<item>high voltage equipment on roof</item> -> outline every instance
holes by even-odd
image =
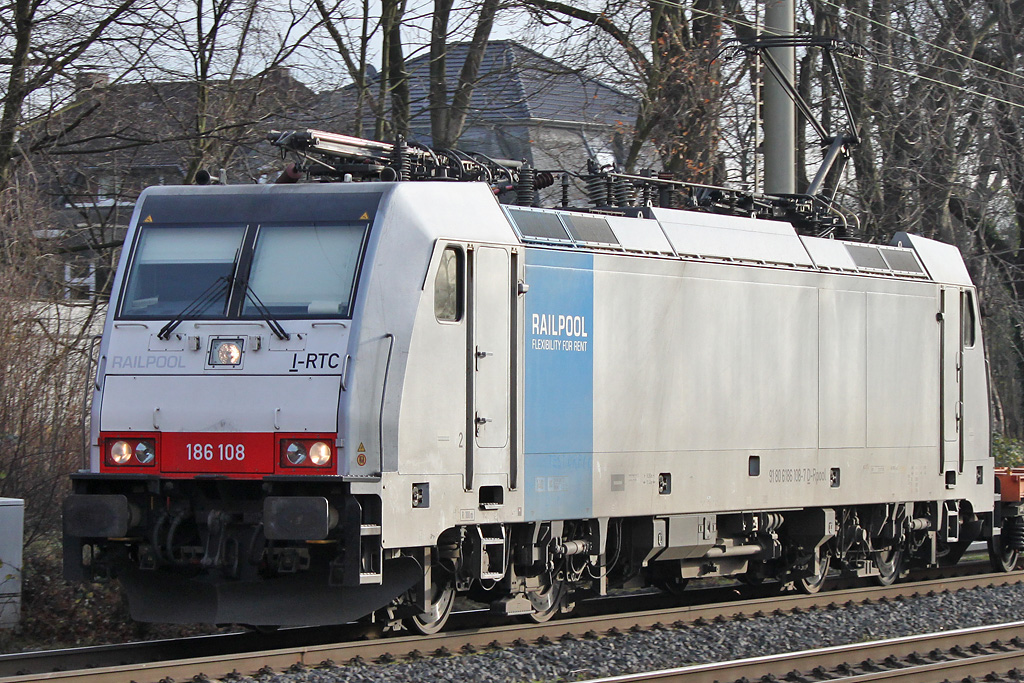
[[[479,153],[448,149],[434,149],[399,138],[394,144],[317,130],[270,131],[267,140],[297,160],[287,165],[277,182],[284,183],[296,182],[304,175],[351,182],[368,181],[455,181],[486,182],[503,203],[537,207],[541,203],[537,192],[553,185],[557,175],[561,184],[560,207],[579,211],[650,217],[649,208],[674,208],[791,222],[803,234],[852,238],[856,219],[849,219],[830,197],[807,195],[770,195],[677,180],[673,174],[644,169],[634,174],[622,173],[616,165],[601,165],[591,158],[586,173],[581,174],[561,169],[534,169],[527,162],[493,158]],[[571,207],[569,189],[573,178],[583,183],[590,207]]]

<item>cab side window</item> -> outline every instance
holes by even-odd
[[[458,248],[449,246],[445,248],[442,254],[434,282],[434,308],[436,320],[444,322],[456,322],[462,319],[464,269],[463,264],[464,259],[462,251]]]
[[[965,347],[970,348],[975,346],[976,340],[976,321],[974,301],[974,297],[972,291],[966,291],[963,300],[963,312],[962,316],[963,332],[963,343]]]

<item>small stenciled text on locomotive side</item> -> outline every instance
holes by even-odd
[[[768,470],[768,479],[769,483],[778,484],[821,484],[829,482],[829,470],[821,468],[796,467],[792,468],[774,468]]]

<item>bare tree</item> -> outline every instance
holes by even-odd
[[[499,6],[498,0],[482,0],[475,28],[453,92],[449,97],[446,61],[451,32],[449,26],[453,0],[435,0],[430,47],[430,79],[429,92],[432,138],[434,146],[445,148],[457,146],[465,125],[473,90],[480,72],[481,63]]]
[[[84,5],[64,0],[16,0],[0,8],[0,47],[11,56],[4,62],[8,70],[0,116],[0,187],[10,184],[13,165],[17,157],[25,151],[18,148],[22,131],[45,118],[60,102],[59,88],[67,85],[66,76],[80,60],[99,55],[111,42],[124,39],[130,21],[142,4],[142,0],[117,0]]]
[[[353,38],[348,29],[344,0],[329,7],[323,0],[314,0],[333,48],[342,59],[356,95],[350,131],[354,136],[363,137],[364,118],[368,108],[373,114],[379,130],[385,120],[385,114],[383,108],[370,88],[369,46],[378,26],[371,26],[371,16],[369,0],[361,0],[360,11],[356,14],[359,18],[359,29],[357,37]]]
[[[0,345],[0,495],[26,499],[26,543],[58,528],[60,501],[68,489],[67,474],[82,465],[84,409],[87,401],[88,351],[97,318],[95,305],[63,306],[60,283],[62,261],[49,254],[36,236],[59,224],[50,209],[29,190],[10,188],[0,193],[0,227],[6,236],[0,256],[0,323],[4,330]]]
[[[854,154],[855,179],[846,201],[863,217],[865,239],[880,240],[900,229],[950,242],[959,246],[986,303],[985,323],[992,369],[994,413],[998,430],[1019,437],[1024,434],[1021,388],[1024,375],[1024,246],[1020,243],[1024,222],[1024,173],[1020,65],[1024,42],[1019,9],[1012,3],[965,0],[940,4],[917,2],[895,4],[888,0],[816,0],[807,8],[816,26],[826,24],[869,47],[874,57],[854,62],[847,71],[852,105],[864,125],[864,141]]]
[[[428,104],[433,144],[438,147],[457,147],[465,126],[473,92],[480,76],[480,67],[495,20],[501,8],[500,0],[480,0],[457,6],[453,0],[434,0],[432,5],[410,9],[406,0],[384,0],[379,21],[371,21],[369,4],[364,3],[358,7],[341,2],[328,7],[323,0],[315,0],[334,49],[343,61],[355,95],[354,122],[348,129],[358,135],[362,134],[364,113],[367,108],[374,113],[374,138],[385,139],[398,135],[409,136],[414,103],[410,93],[407,63],[409,57],[426,49],[429,53],[429,71]],[[450,46],[468,37],[468,48],[454,83],[449,82],[448,70]],[[368,74],[369,44],[378,37],[380,41],[380,74]],[[377,88],[376,94],[370,89],[374,83]]]
[[[300,107],[303,103],[289,100],[281,92],[290,86],[281,82],[285,66],[308,37],[319,28],[321,19],[313,8],[292,6],[281,8],[252,0],[181,0],[161,6],[160,24],[167,28],[155,36],[144,52],[154,57],[140,62],[139,73],[154,86],[153,95],[159,106],[176,115],[176,130],[163,132],[167,137],[189,140],[184,180],[191,183],[200,170],[211,164],[216,168],[227,168],[239,148],[261,137],[256,131],[275,113],[275,107]],[[169,80],[195,89],[193,97],[162,93],[159,85]]]
[[[645,144],[652,143],[658,148],[664,168],[684,179],[700,182],[721,181],[723,172],[718,156],[720,104],[722,100],[722,76],[716,61],[727,13],[735,12],[737,7],[714,0],[702,0],[688,7],[680,4],[613,0],[593,9],[557,0],[527,0],[540,24],[574,23],[599,32],[607,36],[630,69],[625,78],[639,84],[636,90],[640,103],[625,161],[626,169],[633,169]],[[604,59],[616,60],[605,51]]]

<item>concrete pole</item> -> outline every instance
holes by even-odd
[[[796,192],[796,114],[795,105],[783,87],[770,72],[766,72],[764,92],[765,170],[764,190],[768,194],[790,194]],[[769,35],[793,35],[795,28],[795,0],[766,0],[765,23],[765,33]],[[795,83],[795,48],[771,48],[770,52],[791,84]]]

